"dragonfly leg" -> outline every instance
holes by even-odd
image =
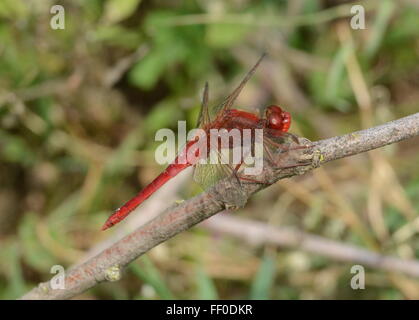
[[[253,183],[262,184],[264,184],[269,185],[270,183],[266,181],[263,181],[247,177],[242,176],[238,174],[238,172],[243,163],[244,162],[237,164],[233,171],[235,175],[239,181],[245,181]]]
[[[247,182],[259,184],[269,185],[272,184],[268,181],[264,181],[258,180],[251,178],[240,176],[239,179],[243,181],[247,181]]]
[[[268,161],[273,165],[276,170],[286,169],[293,168],[297,167],[310,165],[312,163],[311,161],[307,161],[299,163],[297,163],[289,165],[281,165],[272,155],[269,149],[267,147]]]
[[[289,151],[296,150],[305,149],[313,147],[312,145],[301,145],[294,147],[284,147],[284,145],[270,140],[269,143],[273,145],[275,147],[286,152]]]
[[[264,145],[264,148],[268,158],[268,161],[272,163],[275,163],[273,154],[272,153],[270,149]]]
[[[244,181],[252,183],[268,185],[271,185],[272,183],[268,181],[264,181],[251,178],[243,176],[241,176],[236,173],[236,177],[240,180],[238,181]],[[278,170],[293,168],[310,165],[312,163],[309,161],[305,163],[303,163],[285,166],[281,166]]]
[[[266,140],[269,144],[269,146],[266,144],[263,145],[266,156],[266,160],[270,162],[273,166],[280,168],[285,168],[299,166],[303,166],[307,164],[300,164],[289,166],[284,167],[279,164],[281,163],[278,163],[278,159],[271,149],[272,146],[282,150],[283,152],[287,152],[295,150],[301,150],[311,148],[314,146],[312,145],[301,145],[289,147],[285,147],[285,146],[272,141],[272,139],[266,139]]]
[[[295,164],[293,165],[282,166],[277,168],[279,170],[293,168],[304,166],[310,165],[312,163],[311,161],[307,161],[307,162]]]

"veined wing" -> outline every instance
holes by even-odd
[[[200,112],[198,117],[197,128],[201,128],[203,127],[211,121],[209,113],[208,105],[209,89],[208,82],[206,82],[205,85],[203,95]]]
[[[221,115],[224,111],[225,110],[231,108],[237,98],[248,81],[252,76],[263,59],[266,55],[266,53],[263,53],[256,63],[245,76],[244,78],[235,90],[218,106],[213,109],[215,109],[214,111],[217,115]]]
[[[193,179],[205,190],[216,184],[218,181],[233,175],[235,175],[233,168],[227,161],[223,161],[223,155],[217,150],[211,150],[212,155],[218,162],[212,165],[207,157],[207,163],[199,163],[195,165],[194,170]]]
[[[288,153],[291,152],[291,153],[295,150],[307,148],[307,146],[300,144],[297,136],[287,132],[284,132],[279,135],[278,134],[272,135],[269,133],[269,129],[265,129],[263,141],[264,156],[271,164],[276,166],[277,168],[294,166],[297,165],[296,158]]]

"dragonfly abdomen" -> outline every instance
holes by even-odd
[[[120,222],[120,221],[124,219],[135,209],[143,202],[146,200],[155,192],[169,180],[174,177],[180,172],[191,165],[190,163],[182,164],[172,163],[157,177],[134,197],[119,208],[109,217],[102,228],[102,230],[105,230]]]

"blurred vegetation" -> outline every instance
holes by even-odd
[[[158,144],[154,139],[155,130],[166,127],[176,129],[177,120],[187,120],[190,129],[195,126],[204,81],[210,81],[210,103],[217,103],[230,91],[263,51],[269,55],[239,99],[237,105],[256,110],[271,103],[278,103],[294,115],[292,131],[313,140],[329,137],[387,121],[419,111],[419,6],[417,1],[364,1],[367,29],[354,31],[349,26],[351,2],[332,0],[254,1],[154,0],[71,0],[65,1],[1,0],[0,8],[0,298],[11,299],[18,297],[37,283],[49,279],[51,265],[69,266],[79,261],[85,252],[111,235],[98,230],[108,215],[159,173],[162,168],[155,163],[153,153]],[[300,251],[252,247],[227,235],[215,235],[198,227],[181,234],[132,263],[120,282],[99,285],[78,297],[89,299],[245,298],[260,299],[311,299],[315,298],[382,299],[419,298],[419,280],[367,268],[366,291],[350,290],[351,266]],[[283,181],[253,197],[246,208],[233,214],[275,225],[288,225],[335,240],[406,258],[419,258],[419,167],[418,138],[385,148],[371,155],[361,155],[332,163],[307,175]],[[65,7],[65,30],[54,30],[50,28],[51,6],[58,3]],[[181,188],[180,196],[187,198],[201,190],[191,183]],[[370,102],[364,103],[358,87],[359,81],[365,81]]]

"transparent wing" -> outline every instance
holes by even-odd
[[[218,106],[214,110],[216,114],[221,114],[227,109],[231,108],[235,101],[239,95],[243,88],[254,73],[259,65],[260,63],[266,55],[266,53],[263,53],[262,55],[256,63],[252,68],[246,75],[239,85],[222,103]]]
[[[198,117],[197,127],[200,128],[204,127],[204,126],[210,122],[210,118],[209,114],[208,105],[209,89],[208,82],[205,83],[205,84],[202,101],[200,113]]]
[[[217,183],[220,180],[228,177],[234,175],[234,171],[231,165],[227,163],[224,163],[222,154],[217,150],[211,150],[211,151],[218,162],[216,164],[206,163],[198,163],[194,168],[194,172],[193,177],[194,181],[198,183],[204,190],[206,190]]]
[[[264,150],[264,155],[265,159],[269,161],[273,165],[277,168],[284,168],[292,166],[301,165],[297,163],[298,157],[295,157],[293,153],[296,150],[307,148],[308,147],[299,143],[298,137],[290,133],[281,133],[279,136],[277,133],[274,135],[269,134],[269,129],[264,134],[263,144]]]
[[[273,134],[270,129],[265,128],[264,130],[263,139],[264,145],[265,145],[270,148],[274,150],[272,151],[278,152],[285,151],[294,146],[294,147],[300,144],[299,143],[298,137],[288,132],[283,132],[278,134],[276,130]]]

